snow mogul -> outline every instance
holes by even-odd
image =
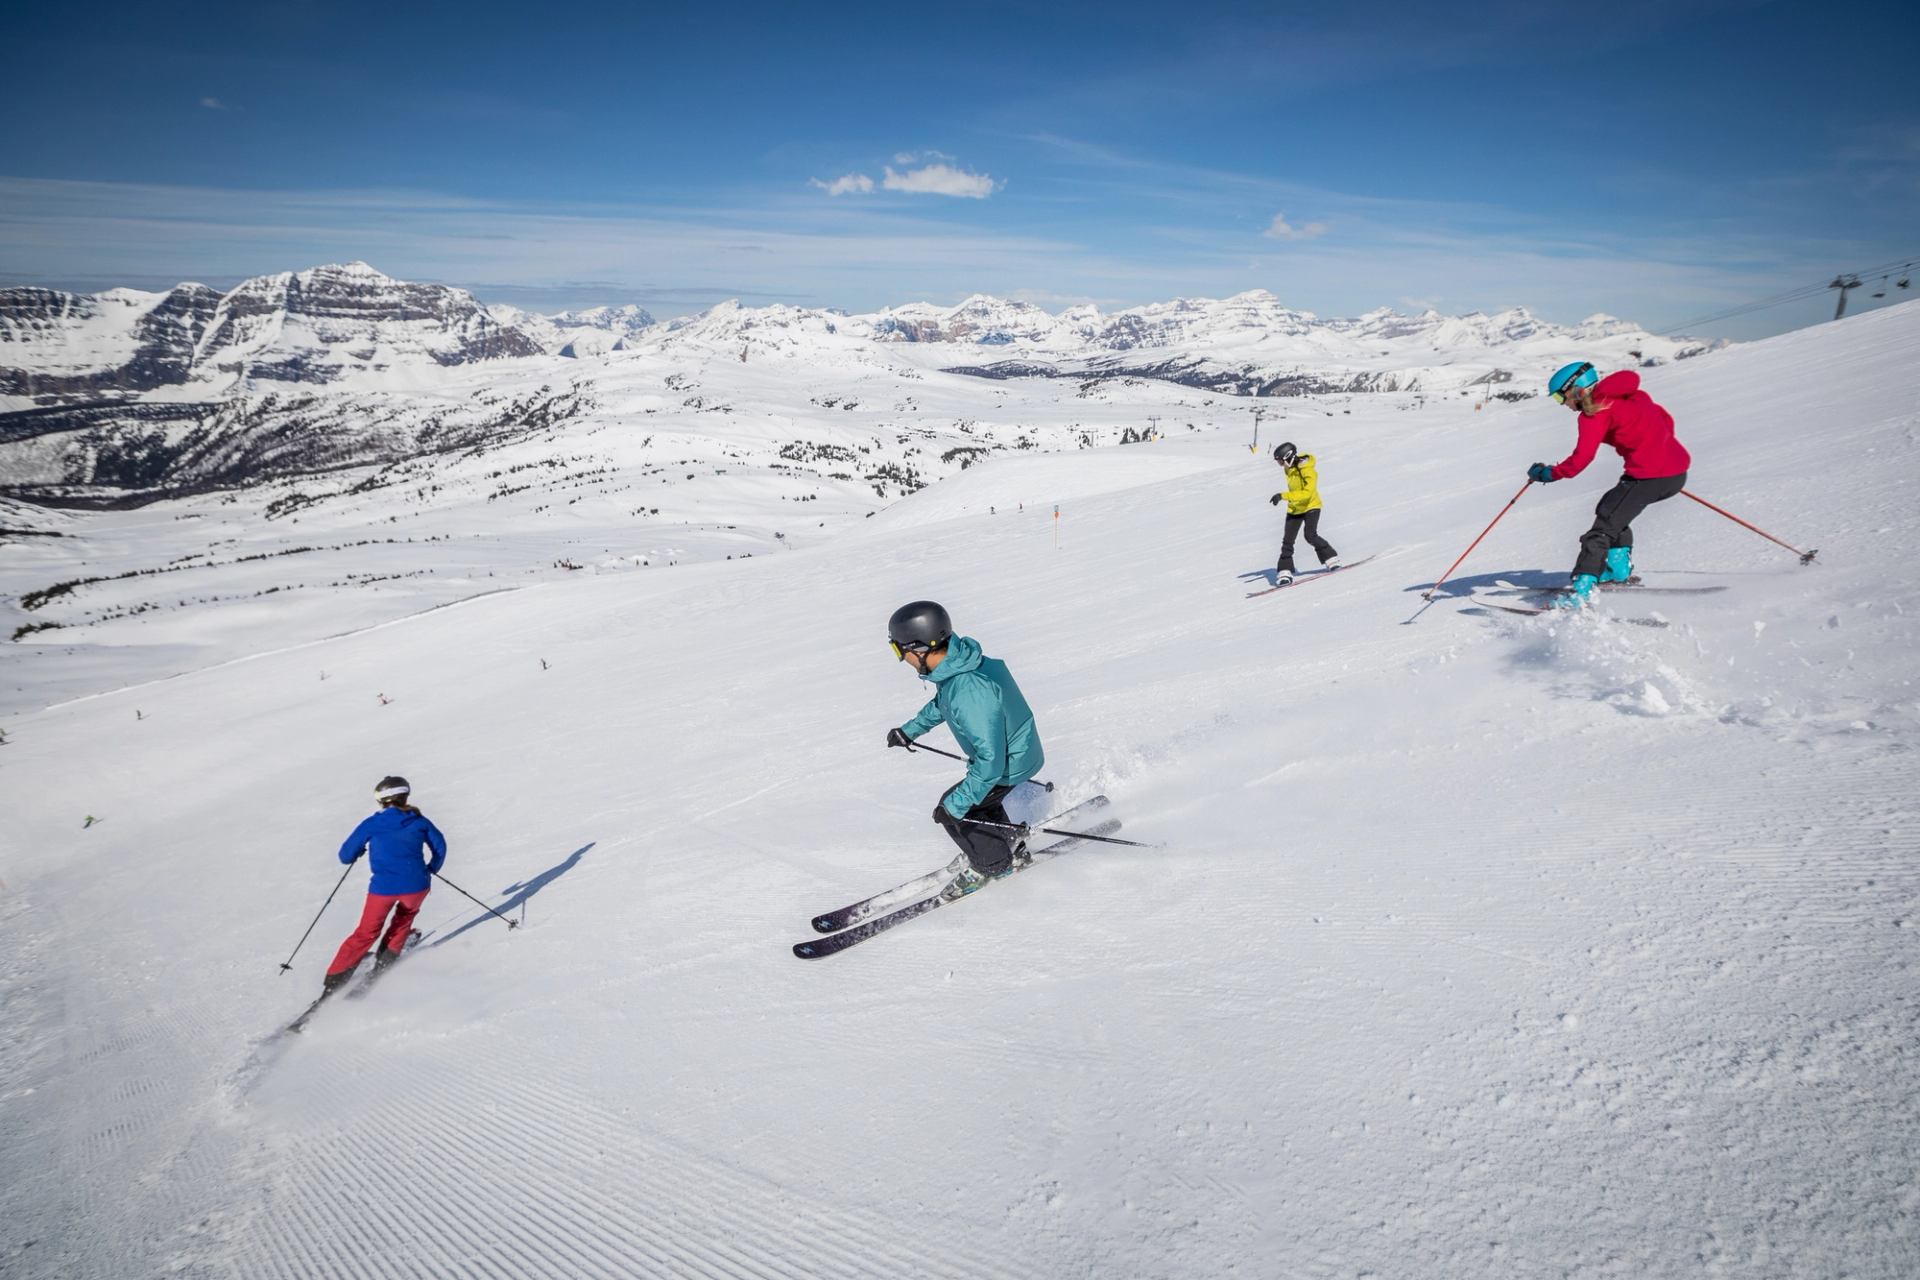
[[[357,825],[338,851],[340,863],[350,865],[366,852],[371,870],[369,889],[358,926],[338,950],[323,981],[323,999],[345,984],[377,940],[380,945],[374,964],[376,976],[401,956],[412,929],[412,924],[430,888],[430,876],[443,867],[448,847],[444,836],[426,816],[410,804],[410,784],[402,777],[386,776],[374,788],[380,808]]]
[[[897,660],[907,662],[935,693],[915,717],[887,733],[886,746],[912,748],[913,741],[945,722],[965,753],[969,768],[964,778],[944,792],[932,815],[961,851],[948,868],[953,877],[941,894],[950,902],[1031,863],[1025,840],[981,823],[1013,826],[1003,804],[1008,794],[1039,771],[1045,759],[1032,712],[1004,662],[984,655],[977,640],[953,634],[948,612],[935,602],[923,600],[905,604],[891,615],[888,626],[889,644]]]
[[[1587,604],[1597,583],[1626,581],[1631,577],[1634,540],[1630,524],[1649,506],[1680,493],[1686,482],[1691,456],[1676,438],[1672,416],[1640,389],[1640,376],[1632,370],[1619,370],[1601,379],[1592,362],[1574,362],[1557,369],[1548,381],[1549,396],[1579,414],[1574,452],[1558,464],[1534,463],[1528,470],[1528,478],[1540,484],[1577,476],[1592,462],[1601,443],[1609,444],[1624,460],[1623,475],[1596,505],[1594,525],[1581,537],[1579,553],[1572,571],[1570,592],[1555,601],[1556,606],[1574,608]]]
[[[1274,451],[1273,458],[1283,471],[1286,489],[1271,496],[1270,505],[1279,506],[1284,499],[1287,508],[1281,551],[1274,578],[1275,587],[1286,586],[1294,580],[1296,570],[1293,553],[1297,536],[1303,533],[1307,542],[1314,550],[1322,567],[1332,569],[1340,568],[1340,558],[1334,547],[1318,534],[1318,524],[1323,504],[1317,488],[1317,472],[1313,455],[1300,453],[1292,442],[1283,442]]]

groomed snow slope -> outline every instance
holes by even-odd
[[[1601,616],[1551,623],[1513,618],[1417,597],[1518,486],[1525,463],[1563,453],[1572,421],[1551,407],[1332,421],[1320,453],[1329,538],[1369,567],[1252,602],[1237,575],[1271,565],[1273,466],[1218,438],[1077,454],[1074,466],[1137,468],[1141,448],[1167,451],[1167,478],[1075,501],[1055,536],[1048,510],[978,515],[985,488],[1059,459],[1007,459],[967,474],[967,515],[914,521],[939,487],[834,543],[783,556],[533,588],[12,721],[0,911],[0,1270],[27,1277],[226,1276],[1911,1276],[1920,1257],[1916,818],[1915,408],[1908,377],[1920,308],[1908,305],[1658,371],[1651,383],[1696,455],[1693,489],[1822,554],[1813,568],[1683,499],[1655,508],[1637,527],[1651,582],[1728,584],[1721,595],[1609,598]],[[792,958],[810,916],[945,858],[927,814],[953,765],[880,747],[922,692],[882,645],[888,610],[933,595],[1017,673],[1037,710],[1059,796],[1112,795],[1130,833],[1168,848],[1076,853],[826,962]],[[430,937],[367,1001],[334,1004],[280,1054],[254,1046],[308,999],[364,888],[356,873],[284,979],[275,970],[335,880],[333,850],[393,770],[452,839],[451,877],[527,921],[514,933],[438,888],[420,918]],[[1611,465],[1528,495],[1466,565],[1462,583],[1562,573]],[[1666,630],[1607,621],[1659,609]]]

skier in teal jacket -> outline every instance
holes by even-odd
[[[948,897],[962,896],[1029,861],[1024,840],[974,823],[1012,824],[1002,804],[1008,793],[1040,771],[1045,759],[1031,710],[1003,661],[985,657],[975,639],[953,635],[947,611],[932,601],[915,601],[894,612],[889,622],[889,641],[898,659],[909,662],[922,679],[934,685],[934,696],[913,719],[887,733],[887,746],[910,748],[913,741],[945,722],[966,754],[969,765],[966,777],[945,792],[933,815],[963,852],[952,867],[954,879],[945,892]]]

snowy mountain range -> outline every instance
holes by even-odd
[[[393,280],[360,262],[251,278],[223,295],[200,284],[182,284],[162,294],[117,289],[93,296],[33,288],[0,289],[0,394],[27,397],[39,405],[189,388],[198,396],[217,396],[293,384],[321,387],[352,376],[538,355],[544,349],[533,338],[492,318],[465,290]]]
[[[1494,372],[1486,364],[1527,367],[1547,352],[1584,351],[1619,363],[1656,364],[1706,349],[1700,343],[1656,336],[1603,314],[1571,327],[1546,324],[1521,307],[1492,315],[1404,315],[1384,308],[1353,319],[1323,320],[1259,289],[1224,299],[1181,299],[1105,314],[1088,305],[1053,314],[1029,303],[976,295],[949,309],[921,302],[860,316],[784,305],[748,309],[731,302],[665,324],[633,305],[540,315],[507,305],[484,306],[463,289],[394,280],[359,262],[251,278],[225,294],[188,282],[162,294],[120,289],[84,296],[31,287],[0,290],[0,393],[14,409],[144,396],[213,398],[304,386],[390,386],[429,381],[437,369],[550,355],[590,360],[651,345],[667,351],[691,342],[724,346],[784,332],[935,348],[934,360],[988,376],[1154,377],[1248,394],[1443,387],[1459,380],[1442,372],[1471,365],[1467,382]]]

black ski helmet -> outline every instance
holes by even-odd
[[[925,652],[946,644],[952,633],[951,622],[947,611],[935,601],[919,600],[903,605],[891,615],[888,625],[889,640],[897,650]]]
[[[390,775],[381,779],[376,785],[375,791],[377,799],[384,805],[392,803],[403,803],[410,797],[410,785],[405,778],[397,775]]]
[[[1276,461],[1283,465],[1290,465],[1296,460],[1298,453],[1296,446],[1291,442],[1283,442],[1275,448],[1273,456]]]

